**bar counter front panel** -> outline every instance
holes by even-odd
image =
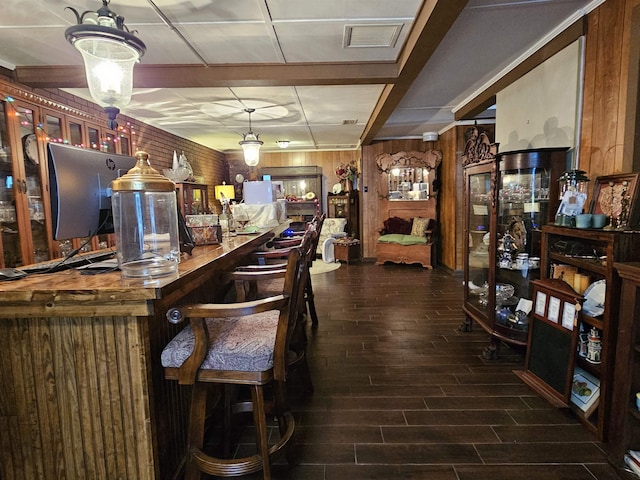
[[[82,275],[75,270],[29,276],[19,280],[0,283],[0,474],[2,480],[45,479],[176,479],[184,461],[190,388],[164,379],[160,358],[161,350],[182,326],[172,326],[165,318],[166,309],[178,304],[217,301],[223,293],[223,272],[244,262],[248,254],[274,234],[271,230],[257,235],[241,235],[224,240],[222,245],[197,246],[191,256],[183,256],[177,274],[152,281],[123,279],[118,272],[95,275]]]

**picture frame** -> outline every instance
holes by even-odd
[[[623,210],[623,200],[622,193],[626,190],[625,196],[628,200],[626,219],[619,228],[623,229],[635,227],[640,223],[640,211],[637,206],[638,200],[638,186],[640,173],[629,173],[625,174],[619,174],[596,177],[589,213],[594,214],[604,214],[609,216],[612,221],[613,228],[617,228],[618,219]]]
[[[273,191],[275,192],[276,199],[281,199],[285,198],[285,194],[284,183],[283,181],[276,181],[272,180]]]
[[[600,383],[598,379],[579,367],[576,367],[572,381],[571,402],[579,408],[584,413],[586,417],[590,416],[598,406],[600,393]]]

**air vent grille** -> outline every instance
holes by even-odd
[[[373,25],[345,25],[344,36],[344,48],[380,47],[391,48],[395,46],[397,40],[403,24],[377,24]]]

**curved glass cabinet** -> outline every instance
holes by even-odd
[[[540,277],[541,229],[543,225],[553,222],[559,203],[558,179],[566,167],[566,148],[548,148],[500,153],[492,160],[470,165],[465,168],[465,231],[467,235],[465,246],[465,295],[463,309],[468,317],[460,329],[470,330],[474,321],[481,325],[490,335],[491,341],[484,353],[485,358],[496,358],[500,341],[526,347],[531,303],[530,281]]]

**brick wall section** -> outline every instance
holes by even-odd
[[[146,151],[150,156],[150,160],[153,167],[160,172],[165,168],[171,168],[174,149],[178,155],[183,151],[194,171],[195,175],[204,177],[204,183],[209,186],[209,195],[210,199],[214,198],[213,186],[229,179],[229,171],[228,164],[223,153],[201,145],[134,119],[125,115],[119,115],[117,120],[120,125],[126,125],[131,129],[132,135],[133,149]],[[89,113],[99,119],[101,124],[106,123],[106,117],[100,108],[95,104],[58,89],[35,90],[37,94],[73,108]]]

